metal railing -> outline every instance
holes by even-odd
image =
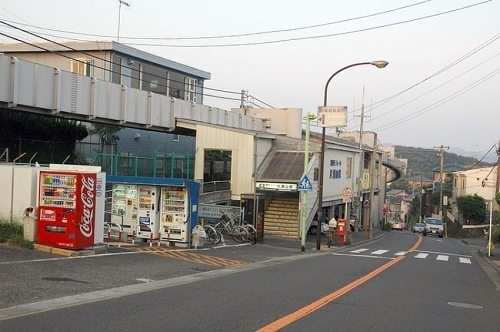
[[[194,166],[195,160],[193,154],[157,153],[151,157],[147,157],[125,154],[115,154],[92,152],[92,160],[91,165],[101,166],[101,169],[109,175],[138,176],[145,177],[174,178],[194,179]]]

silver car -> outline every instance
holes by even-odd
[[[415,223],[412,228],[413,233],[423,233],[425,229],[425,224],[423,223]]]
[[[443,221],[441,219],[435,218],[426,218],[424,222],[425,223],[425,227],[423,233],[424,236],[431,235],[437,235],[441,238],[443,237],[444,229]]]

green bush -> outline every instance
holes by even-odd
[[[492,227],[492,242],[496,243],[500,243],[500,225],[496,225]]]
[[[353,243],[353,239],[351,235],[349,234],[348,234],[345,239],[345,245],[351,245]]]
[[[17,234],[23,236],[23,225],[18,222],[10,222],[0,221],[0,239],[1,239],[3,243],[10,239]]]
[[[387,223],[386,221],[384,225],[383,223],[383,230],[390,231],[392,230],[392,226],[391,222],[387,221]]]
[[[23,226],[20,222],[14,221],[8,221],[0,220],[0,243],[7,242],[17,245],[21,247],[26,248],[33,249],[34,247],[33,242],[24,240],[24,233]]]

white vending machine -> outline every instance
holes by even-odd
[[[188,191],[186,187],[162,187],[161,190],[160,218],[161,222],[160,233],[163,240],[175,242],[188,242],[190,232],[188,220]]]
[[[112,188],[112,207],[111,222],[121,225],[122,231],[132,236],[134,229],[138,222],[138,214],[137,185],[125,184],[114,184]]]
[[[157,200],[158,198],[156,186],[151,186],[139,185],[137,193],[138,201],[138,208],[137,215],[138,221],[136,225],[136,234],[138,238],[153,239],[158,239],[159,235],[160,224],[158,220],[159,213]]]

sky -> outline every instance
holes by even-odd
[[[368,64],[356,66],[341,71],[328,83],[327,106],[348,106],[348,124],[340,130],[359,130],[363,118],[363,131],[374,131],[383,145],[400,145],[432,149],[440,145],[465,150],[462,154],[482,159],[490,150],[488,161],[496,159],[495,146],[500,140],[499,120],[500,102],[500,0],[306,0],[86,0],[0,0],[0,20],[35,34],[31,35],[0,23],[0,43],[15,42],[10,36],[29,42],[41,42],[40,36],[58,42],[73,40],[114,40],[150,53],[211,73],[211,79],[205,82],[204,104],[228,110],[239,107],[241,90],[247,91],[246,105],[257,107],[278,107],[301,108],[303,112],[316,114],[323,102],[326,83],[332,74],[351,64],[381,60],[389,61],[389,65],[382,70]],[[326,133],[333,134],[336,128],[328,128]],[[313,123],[312,130],[321,131]]]

